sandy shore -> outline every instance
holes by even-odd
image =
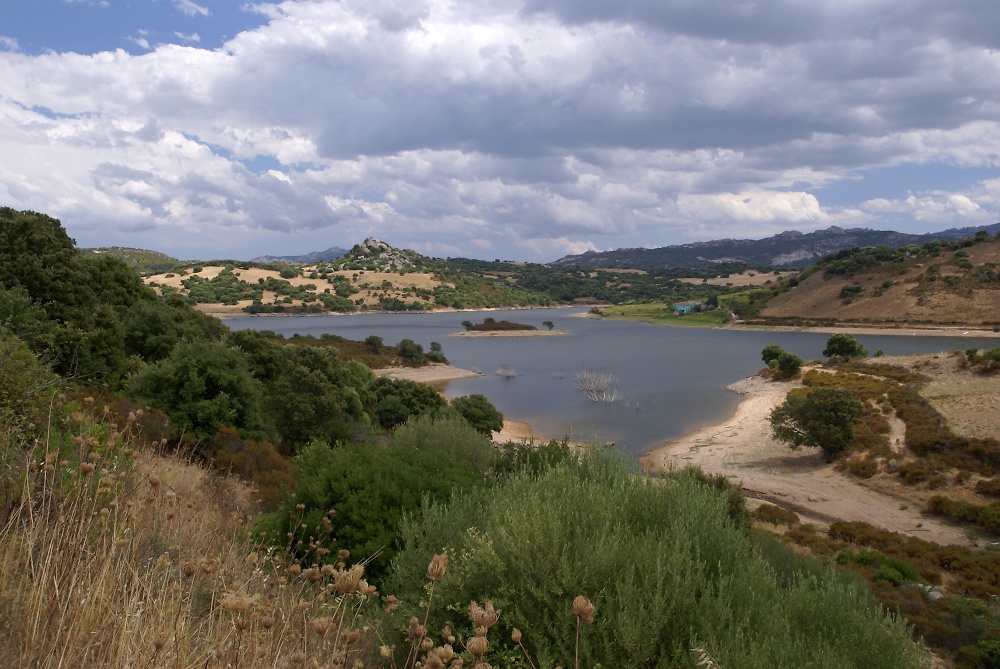
[[[898,327],[831,326],[825,327],[747,325],[734,324],[721,329],[781,332],[809,332],[823,334],[831,334],[844,333],[853,335],[918,336],[988,338],[1000,338],[1000,333],[990,330],[956,326]]]
[[[783,401],[788,391],[798,385],[790,382],[773,382],[754,376],[727,387],[746,396],[733,417],[721,424],[704,429],[652,451],[642,458],[642,467],[652,472],[694,464],[711,473],[721,473],[738,482],[746,495],[791,509],[808,522],[828,523],[837,520],[862,521],[893,531],[941,543],[970,545],[962,529],[921,514],[917,505],[868,488],[836,471],[832,465],[826,463],[817,449],[792,450],[772,437],[768,417],[772,409]]]
[[[437,363],[432,363],[425,366],[416,368],[402,367],[388,368],[373,370],[375,374],[396,379],[403,379],[430,384],[434,384],[452,380],[482,376],[481,372],[463,369],[452,365]]]

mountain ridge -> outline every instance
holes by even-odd
[[[635,269],[652,270],[683,267],[702,268],[725,262],[742,262],[751,267],[801,269],[810,265],[823,256],[848,248],[878,246],[883,244],[896,248],[910,244],[919,244],[939,240],[955,240],[973,236],[976,232],[985,231],[994,236],[1000,229],[1000,222],[989,225],[950,229],[921,235],[892,231],[882,231],[865,228],[843,228],[836,226],[808,233],[792,230],[761,239],[723,239],[646,249],[638,248],[623,248],[605,252],[590,251],[577,255],[569,255],[548,264],[555,266],[575,266],[592,269]]]

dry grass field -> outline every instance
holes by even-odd
[[[429,300],[413,294],[413,290],[432,290],[439,285],[454,286],[450,283],[438,281],[431,273],[412,272],[408,273],[342,270],[330,274],[345,277],[358,292],[351,297],[352,301],[362,300],[359,306],[371,307],[380,305],[379,297],[394,298],[409,303],[432,304]],[[318,269],[314,266],[303,266],[302,275],[283,280],[278,271],[259,268],[233,269],[233,275],[250,286],[269,279],[286,281],[296,287],[314,285],[319,293],[327,289],[332,290],[333,282],[320,278],[310,278],[311,274]],[[225,268],[221,265],[203,265],[200,272],[172,272],[143,277],[146,284],[156,284],[156,290],[160,286],[169,286],[184,294],[188,293],[182,281],[195,275],[208,281],[214,279]],[[252,305],[252,300],[241,300],[235,306],[218,303],[200,303],[195,307],[204,313],[223,314],[240,313],[246,307]],[[266,290],[261,301],[265,304],[270,304],[276,300],[276,294]],[[291,308],[303,305],[302,299],[293,299],[285,305]]]
[[[961,258],[949,250],[936,257],[920,258],[861,271],[853,275],[826,276],[820,271],[809,276],[798,286],[774,298],[760,314],[766,318],[810,318],[873,323],[936,323],[993,324],[1000,323],[1000,287],[995,283],[969,282],[973,270],[963,269],[959,263],[965,261],[975,268],[983,268],[1000,262],[1000,242],[988,242],[962,249],[966,256]],[[841,289],[854,283],[861,287],[860,295],[851,299],[842,298]]]
[[[732,274],[728,277],[715,277],[707,280],[696,277],[690,277],[679,279],[682,282],[694,285],[699,285],[703,284],[717,286],[761,286],[775,281],[780,277],[790,277],[799,273],[791,270],[785,272],[773,272],[769,273],[755,272],[744,272],[737,274]]]

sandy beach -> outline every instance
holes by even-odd
[[[1000,338],[1000,333],[992,330],[971,328],[960,326],[929,326],[923,327],[903,326],[899,327],[891,326],[884,327],[844,326],[829,326],[817,327],[795,326],[745,325],[735,324],[727,326],[721,329],[766,331],[777,332],[807,332],[823,334],[831,334],[844,333],[857,336],[872,335],[899,336],[932,336],[941,337]]]
[[[708,427],[649,452],[641,461],[647,471],[654,472],[695,464],[708,472],[724,474],[739,483],[747,496],[775,504],[794,511],[805,521],[825,524],[837,520],[862,521],[896,532],[946,544],[970,545],[962,529],[920,513],[920,505],[873,490],[836,471],[833,465],[826,463],[817,449],[792,450],[772,437],[768,417],[772,409],[783,401],[788,391],[799,385],[791,382],[777,382],[751,377],[727,387],[745,396],[734,416],[721,424]]]
[[[433,363],[420,367],[415,368],[407,367],[397,367],[372,370],[375,374],[392,378],[409,380],[433,385],[439,383],[452,380],[482,376],[481,372],[463,369],[452,365],[439,363]]]

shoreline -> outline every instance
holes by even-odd
[[[913,336],[930,336],[960,338],[1000,338],[1000,332],[973,325],[917,325],[905,324],[881,326],[871,325],[846,325],[824,326],[729,324],[719,326],[709,325],[678,325],[670,323],[650,323],[658,326],[735,331],[833,334],[842,333],[854,335]],[[240,311],[201,311],[206,315],[214,317],[222,321],[245,317],[254,318],[272,318],[289,317],[304,318],[329,316],[344,317],[389,314],[486,313],[501,311],[526,311],[550,309],[587,309],[566,317],[605,319],[591,314],[588,307],[577,305],[556,305],[552,306],[518,306],[497,308],[465,309],[446,308],[421,311],[401,311],[369,310],[349,312],[297,313],[267,313],[251,314]],[[552,336],[569,335],[568,331],[543,331],[530,334],[523,334],[531,331],[457,332],[448,336]],[[621,318],[613,319],[637,322],[650,322],[639,319]]]
[[[818,449],[802,449],[795,451],[773,438],[768,418],[772,409],[783,402],[788,392],[801,384],[784,381],[769,381],[756,376],[732,383],[727,388],[744,396],[733,416],[719,424],[706,427],[650,450],[639,459],[644,471],[656,473],[690,465],[701,467],[706,473],[723,475],[738,484],[746,497],[768,502],[796,512],[804,521],[826,525],[835,520],[860,521],[895,532],[944,544],[971,545],[964,530],[937,518],[923,516],[919,504],[861,483],[843,474],[824,460]]]
[[[737,324],[715,328],[724,330],[741,331],[787,332],[793,333],[797,332],[825,334],[836,334],[841,333],[854,335],[891,336],[922,336],[984,338],[1000,338],[1000,332],[960,326],[933,326],[921,327],[910,325],[891,327],[865,326],[861,325],[843,326],[796,326],[764,325],[741,325]]]

